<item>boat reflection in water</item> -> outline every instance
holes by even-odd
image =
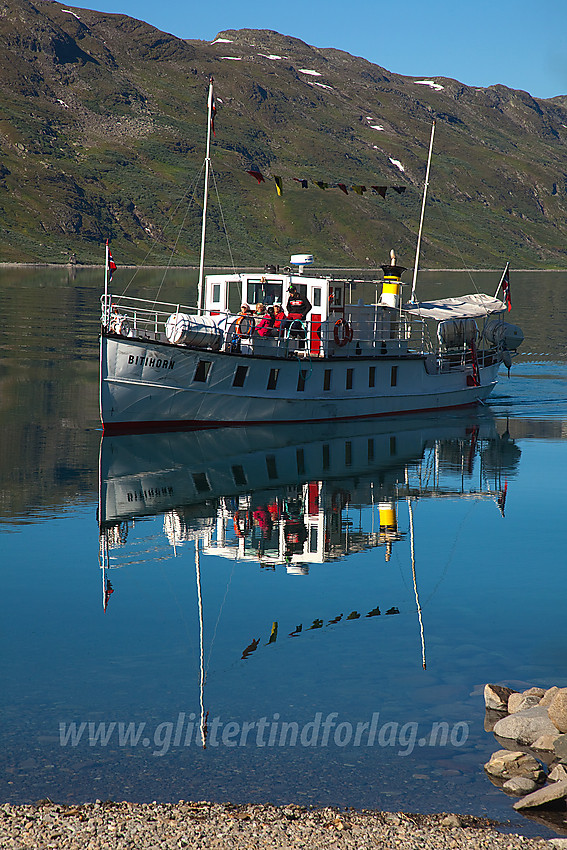
[[[505,422],[495,420],[487,411],[367,421],[306,426],[280,426],[102,437],[100,460],[100,523],[102,564],[105,569],[137,560],[174,555],[180,545],[194,539],[203,553],[232,559],[257,561],[262,568],[285,568],[289,574],[307,575],[311,564],[337,559],[369,548],[382,547],[387,561],[396,542],[402,538],[397,522],[398,502],[447,496],[494,500],[504,514],[507,479],[519,461],[520,451],[508,435]],[[144,555],[142,548],[128,550],[128,529],[138,518],[164,515],[164,536],[161,543],[153,539]]]
[[[370,549],[381,548],[387,562],[396,543],[409,535],[413,591],[421,638],[422,666],[426,668],[426,647],[415,560],[413,509],[420,498],[457,497],[492,500],[504,515],[508,479],[519,462],[520,451],[508,435],[506,424],[483,412],[425,416],[320,425],[316,428],[282,426],[102,437],[100,460],[100,551],[104,611],[114,590],[109,574],[117,567],[158,561],[175,556],[182,545],[193,540],[200,630],[200,741],[207,746],[207,715],[204,704],[205,670],[201,555],[212,555],[236,562],[256,561],[262,569],[285,570],[290,575],[309,576],[309,564],[320,564]],[[401,613],[396,605],[384,611],[369,605],[370,611],[352,611],[345,619]],[[402,502],[409,515],[408,532],[399,531],[397,513]],[[155,534],[156,522],[148,523],[145,535],[143,519],[163,515],[163,533]],[[246,659],[259,647],[257,637],[241,652]],[[278,623],[274,620],[268,644],[277,641]],[[323,620],[316,619],[310,629],[323,627]],[[300,624],[292,635],[303,631]]]

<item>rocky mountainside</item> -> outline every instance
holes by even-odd
[[[394,74],[365,60],[334,49],[321,49],[270,31],[245,30],[221,32],[215,42],[184,41],[131,18],[69,7],[49,0],[0,0],[0,260],[66,262],[73,252],[79,262],[101,262],[107,237],[118,262],[195,264],[198,260],[208,77],[214,75],[217,109],[212,157],[214,169],[207,264],[240,264],[287,263],[290,252],[313,251],[320,265],[356,266],[383,263],[392,246],[403,264],[412,266],[432,119],[438,119],[421,264],[432,267],[499,267],[509,258],[515,267],[567,267],[567,97],[544,100],[501,86],[474,89],[451,79],[426,80]],[[247,172],[258,169],[267,180],[259,185]],[[282,178],[283,195],[275,193],[274,175]],[[361,196],[351,189],[354,185],[368,188]],[[389,187],[384,198],[372,186]],[[313,181],[330,185],[319,189]]]

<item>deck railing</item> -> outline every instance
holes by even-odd
[[[248,335],[243,333],[237,323],[239,315],[232,313],[207,314],[207,320],[214,319],[223,332],[218,338],[218,343],[223,351],[279,357],[292,356],[310,358],[323,356],[349,357],[422,353],[436,356],[434,362],[428,365],[428,370],[447,371],[471,363],[470,347],[446,350],[433,341],[429,328],[425,320],[394,312],[385,323],[383,309],[375,311],[375,321],[367,312],[364,322],[358,322],[356,314],[350,315],[348,305],[345,312],[346,322],[334,315],[324,322],[302,321],[297,320],[286,326],[281,334],[273,330],[266,336],[260,336],[256,329]],[[105,331],[127,337],[168,342],[165,331],[168,319],[174,314],[185,314],[198,322],[202,320],[195,307],[171,302],[160,302],[125,296],[110,295],[101,297],[102,324]],[[494,355],[493,348],[485,349],[481,346],[478,351],[478,362],[481,366]]]

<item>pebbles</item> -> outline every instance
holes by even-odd
[[[284,806],[215,804],[207,802],[180,802],[176,804],[93,803],[76,806],[62,806],[46,801],[35,805],[0,805],[0,846],[5,850],[32,850],[140,850],[199,847],[208,850],[231,848],[246,850],[280,847],[285,848],[304,846],[314,850],[341,848],[348,850],[375,847],[439,850],[446,848],[482,848],[486,850],[542,850],[553,845],[541,839],[497,833],[492,822],[480,818],[444,814],[424,815],[315,808],[290,805]]]

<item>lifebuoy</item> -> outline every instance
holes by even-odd
[[[250,532],[250,527],[251,527],[249,511],[243,510],[239,510],[234,515],[234,530],[238,537],[242,538],[247,536]]]
[[[235,329],[236,333],[240,336],[245,337],[251,336],[255,328],[255,321],[254,317],[246,315],[242,315],[237,318],[235,325]]]
[[[335,322],[333,333],[335,342],[340,347],[342,347],[353,340],[353,331],[349,322],[341,318]]]

